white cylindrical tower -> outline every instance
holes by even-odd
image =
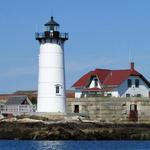
[[[66,106],[65,100],[66,102],[65,93],[65,74],[64,69],[65,71],[64,64],[64,42],[69,39],[68,38],[68,34],[66,33],[60,33],[58,29],[59,28],[59,24],[58,23],[54,21],[53,17],[51,17],[51,20],[47,23],[45,25],[46,29],[47,30],[42,33],[36,33],[36,40],[38,40],[40,44],[39,65],[39,72],[38,89],[37,110],[39,112],[48,112],[65,113],[65,104]]]

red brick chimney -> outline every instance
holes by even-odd
[[[130,67],[132,67],[129,69],[134,70],[134,62],[131,62],[130,66],[131,65]]]

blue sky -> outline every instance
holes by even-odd
[[[67,87],[68,88],[82,75],[87,72],[96,68],[123,69],[129,68],[129,49],[131,49],[131,60],[135,62],[136,68],[139,71],[150,81],[150,70],[148,66],[150,66],[150,8],[149,10],[150,0],[81,0],[25,0],[12,0],[14,1],[6,0],[2,0],[0,6],[0,49],[1,53],[0,58],[0,93],[10,93],[19,90],[37,90],[38,72],[38,61],[39,45],[34,36],[36,30],[36,26],[38,26],[38,31],[43,31],[43,24],[49,20],[52,12],[56,21],[61,25],[61,32],[69,32],[69,39],[65,44],[66,81]]]

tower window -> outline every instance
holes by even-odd
[[[59,94],[60,91],[59,86],[56,86],[56,94]]]
[[[128,79],[127,83],[128,81],[128,87],[132,87],[132,80],[130,79]]]
[[[61,96],[62,92],[62,86],[60,85],[55,85],[55,92],[57,96]]]
[[[138,88],[139,86],[139,79],[135,79],[135,87]]]

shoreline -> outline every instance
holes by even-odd
[[[66,122],[62,121],[56,122],[47,122],[43,121],[35,122],[31,122],[25,121],[27,122],[10,121],[12,122],[4,121],[0,121],[0,139],[6,140],[150,140],[150,124],[138,124],[140,123],[122,124],[103,123],[93,122],[81,122],[77,121],[71,122]]]

